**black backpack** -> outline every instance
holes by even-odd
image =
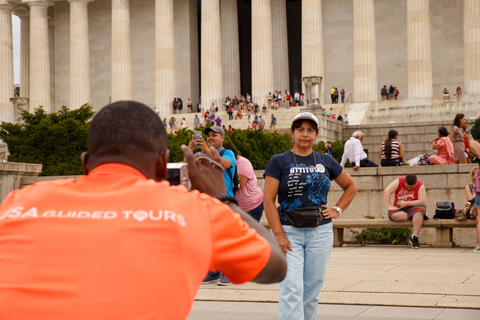
[[[233,187],[232,188],[233,195],[235,195],[239,189],[239,178],[237,172],[237,166],[235,166],[235,169],[232,175],[232,167],[226,170],[231,174],[229,175],[232,182]],[[224,149],[218,154],[222,157],[225,152],[228,149]]]
[[[478,140],[480,139],[480,117],[476,119],[474,124],[472,124],[472,128],[471,132],[473,139]]]
[[[434,219],[453,219],[455,216],[456,211],[455,210],[455,206],[453,202],[449,201],[439,201],[437,202],[436,203],[436,207],[435,214],[433,218]]]

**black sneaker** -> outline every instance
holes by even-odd
[[[227,276],[223,275],[220,278],[220,279],[217,284],[217,285],[222,286],[227,286],[232,284],[228,278]]]
[[[214,277],[208,274],[207,275],[202,282],[202,284],[217,283],[220,279],[220,277]]]
[[[412,248],[417,249],[419,248],[419,245],[418,236],[414,236],[414,234],[411,239],[411,244]]]

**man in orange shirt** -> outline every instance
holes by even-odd
[[[76,180],[70,179],[41,182],[10,193],[0,206],[0,319],[186,319],[199,286],[207,271],[222,270],[235,284],[250,281],[269,283],[281,281],[287,272],[285,258],[270,233],[236,205],[235,199],[227,196],[221,166],[212,164],[205,156],[192,154],[188,147],[182,145],[189,167],[189,177],[194,191],[189,191],[183,186],[170,186],[166,180],[168,155],[166,131],[160,120],[151,109],[142,104],[130,101],[121,101],[107,106],[97,113],[91,123],[89,131],[88,152],[81,155],[85,175]],[[219,163],[221,158],[212,147],[213,160]]]

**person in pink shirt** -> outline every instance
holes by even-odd
[[[433,150],[436,150],[436,154],[429,157],[427,162],[431,165],[438,165],[453,164],[455,160],[454,153],[454,149],[453,145],[451,141],[448,137],[448,130],[444,127],[440,127],[438,130],[438,137],[431,141]]]
[[[260,221],[264,210],[263,205],[263,191],[257,184],[257,179],[252,165],[250,161],[244,157],[238,155],[237,149],[228,143],[224,143],[224,147],[233,151],[235,155],[237,163],[237,174],[239,177],[239,189],[235,195],[240,208],[246,212],[256,220]]]

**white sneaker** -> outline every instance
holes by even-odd
[[[473,250],[473,252],[480,253],[480,245],[477,244]]]

